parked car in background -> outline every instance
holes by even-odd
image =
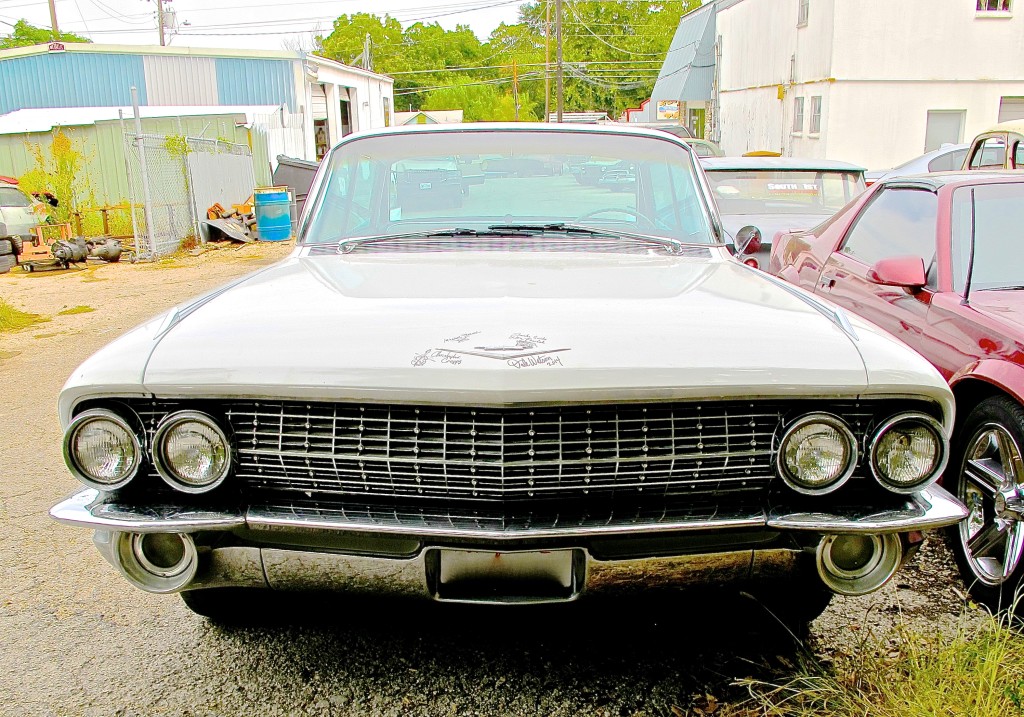
[[[148,592],[181,594],[189,608],[206,615],[232,615],[242,608],[232,587],[312,587],[429,597],[440,601],[512,604],[565,601],[622,588],[656,591],[722,580],[761,596],[782,618],[803,622],[822,612],[832,593],[865,594],[885,584],[921,543],[921,531],[961,520],[964,507],[934,482],[946,461],[953,398],[943,379],[926,361],[869,324],[730,258],[715,207],[693,151],[679,139],[650,130],[525,123],[398,127],[348,136],[328,153],[310,191],[295,253],[288,259],[170,311],[110,344],[73,372],[59,399],[67,468],[85,486],[51,512],[62,523],[92,528],[100,551],[132,584]],[[562,174],[487,175],[462,204],[407,202],[394,186],[406,168],[461,155],[553,161],[568,156],[633,165],[637,190],[616,194]]]
[[[813,231],[782,236],[773,248],[770,271],[883,327],[926,357],[949,381],[956,397],[957,415],[951,459],[944,483],[970,510],[968,519],[952,530],[958,563],[973,596],[993,608],[1009,606],[1024,574],[1024,282],[1020,221],[1024,208],[1024,177],[975,172],[885,179],[835,217]]]
[[[727,232],[734,238],[741,227],[752,226],[759,231],[761,251],[744,257],[744,261],[755,268],[767,267],[773,239],[778,233],[809,228],[815,226],[840,209],[865,189],[863,168],[843,162],[777,157],[752,156],[748,157],[710,158],[701,160]]]
[[[719,157],[724,156],[724,152],[716,142],[708,139],[694,137],[687,126],[665,122],[646,122],[644,123],[628,123],[628,126],[655,129],[666,132],[682,139],[692,148],[698,157]]]
[[[973,141],[962,166],[963,170],[1015,170],[1024,169],[1024,121],[1016,120],[998,124],[978,135]]]
[[[865,182],[868,187],[880,180],[894,177],[946,171],[953,171],[961,169],[971,144],[946,144],[941,147],[914,158],[893,168],[885,170],[874,170],[865,172]]]
[[[17,180],[5,177],[0,179],[0,224],[5,225],[7,237],[12,244],[14,256],[20,254],[24,242],[32,240],[32,229],[40,224],[45,216],[40,210],[41,205],[39,201],[22,191],[18,185]]]

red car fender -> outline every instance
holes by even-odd
[[[966,380],[973,379],[982,381],[998,388],[1019,402],[1024,404],[1024,366],[999,359],[983,359],[967,365],[956,372],[949,380],[950,387],[955,390],[957,386]]]

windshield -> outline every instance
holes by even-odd
[[[690,153],[670,139],[574,131],[504,130],[491,129],[454,132],[415,132],[359,138],[338,146],[327,159],[299,239],[305,243],[330,243],[352,238],[459,229],[484,230],[493,225],[509,225],[571,223],[602,230],[640,233],[687,243],[714,244],[707,207],[700,191]]]
[[[709,170],[707,175],[721,214],[807,214],[832,215],[865,189],[861,173],[834,171],[749,170]]]

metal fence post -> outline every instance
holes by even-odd
[[[144,251],[139,251],[138,238],[136,236],[137,256],[148,259],[153,258],[152,232],[154,225],[152,211],[152,203],[148,178],[144,139],[142,135],[142,126],[138,101],[138,92],[136,87],[132,85],[131,90],[136,136],[135,140],[138,148],[144,204],[144,213],[146,226],[147,244]]]

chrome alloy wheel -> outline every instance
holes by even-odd
[[[1024,463],[1019,446],[1003,426],[995,423],[981,426],[968,445],[963,466],[964,473],[959,483],[959,497],[969,509],[968,517],[958,525],[960,538],[968,565],[978,580],[988,586],[998,587],[1012,575],[1020,563],[1024,549]]]

